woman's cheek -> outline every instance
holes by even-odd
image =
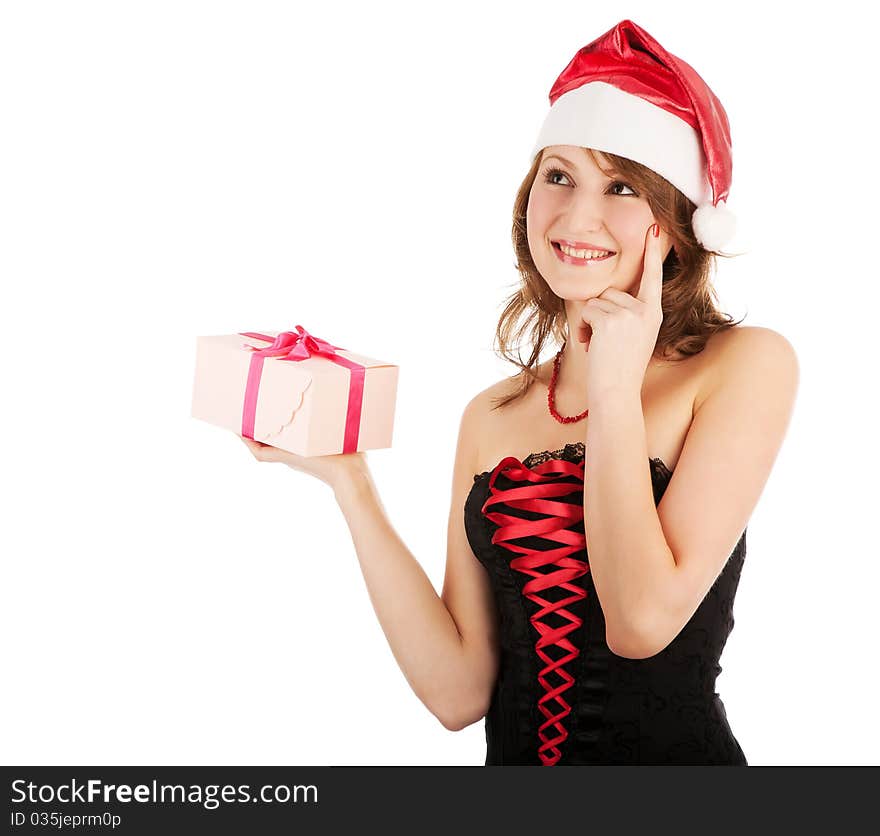
[[[551,211],[551,207],[548,202],[547,197],[541,190],[531,192],[527,210],[527,223],[530,229],[534,228],[538,234],[541,234],[546,220],[549,216]]]

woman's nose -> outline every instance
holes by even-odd
[[[579,190],[580,193],[573,195],[567,207],[567,212],[569,224],[573,224],[575,229],[581,229],[585,231],[602,229],[604,219],[605,205],[601,195],[593,194],[583,190]]]

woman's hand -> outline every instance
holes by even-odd
[[[335,490],[351,473],[365,470],[367,466],[365,452],[360,452],[309,457],[305,457],[240,436],[257,460],[264,462],[280,462],[292,468],[316,477]]]
[[[662,247],[666,236],[653,237],[652,226],[647,229],[641,279],[635,296],[615,288],[608,288],[598,296],[587,300],[580,313],[582,321],[578,328],[578,342],[585,343],[590,399],[596,404],[613,392],[632,391],[638,396],[641,392],[647,368],[655,349],[662,318]]]

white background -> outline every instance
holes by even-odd
[[[733,124],[734,174],[729,205],[739,218],[735,260],[720,260],[716,284],[722,311],[783,333],[798,350],[802,381],[789,433],[748,529],[748,551],[718,685],[732,727],[752,765],[878,763],[876,643],[878,571],[876,410],[877,204],[876,132],[869,125],[877,56],[856,35],[852,4],[834,3],[821,18],[766,4],[759,19],[735,4],[717,12],[701,3],[452,3],[430,9],[410,3],[149,2],[5,3],[0,20],[3,395],[2,662],[0,757],[6,764],[481,764],[486,756],[483,723],[450,733],[420,704],[397,666],[370,603],[345,521],[327,485],[282,465],[258,463],[235,435],[189,417],[196,335],[303,326],[330,341],[401,366],[393,446],[367,455],[391,522],[440,591],[443,579],[453,457],[461,410],[476,392],[516,370],[491,351],[497,318],[517,279],[510,237],[511,209],[556,76],[579,48],[628,17],[697,69],[723,102]]]

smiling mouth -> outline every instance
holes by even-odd
[[[598,263],[605,261],[617,254],[613,250],[603,256],[592,258],[581,258],[565,253],[557,242],[551,242],[555,253],[560,260],[567,264],[580,265],[584,265]]]

